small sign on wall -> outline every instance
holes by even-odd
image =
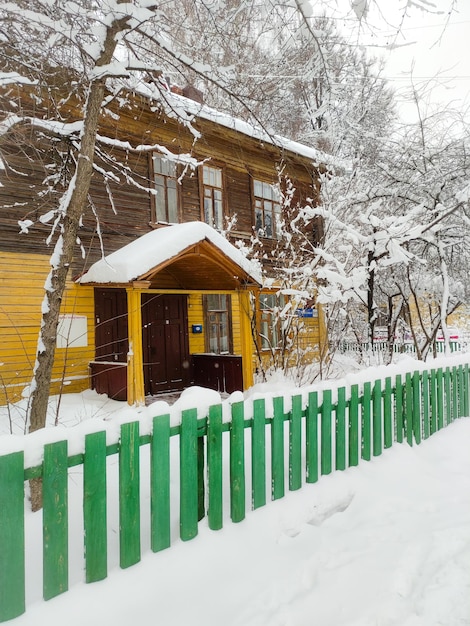
[[[88,347],[87,327],[87,317],[71,314],[59,315],[59,321],[57,331],[57,348],[67,348]]]
[[[296,310],[296,314],[298,317],[307,318],[313,318],[318,316],[318,314],[315,308],[300,308]]]
[[[200,334],[203,332],[203,328],[202,324],[193,324],[192,327],[192,333],[195,334]]]

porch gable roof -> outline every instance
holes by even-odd
[[[182,258],[190,259],[192,254],[202,255],[206,260],[210,257],[211,261],[234,281],[240,285],[260,286],[262,280],[261,271],[258,264],[249,260],[234,246],[214,229],[203,222],[189,222],[181,224],[176,224],[149,232],[96,262],[81,276],[75,282],[82,284],[124,284],[142,280],[150,280],[160,272],[171,266],[183,268]],[[198,267],[193,264],[192,271],[197,275]],[[186,271],[185,283],[188,279],[188,272]],[[213,284],[208,287],[214,288]]]

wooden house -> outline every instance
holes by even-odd
[[[76,253],[62,305],[51,393],[82,391],[90,386],[117,399],[143,403],[144,397],[197,384],[229,392],[250,387],[259,360],[276,348],[276,330],[271,313],[277,290],[263,291],[263,277],[258,266],[246,260],[235,243],[257,234],[265,245],[266,272],[270,273],[269,253],[277,243],[277,224],[284,209],[278,191],[280,170],[293,182],[294,196],[291,206],[318,199],[320,155],[311,148],[280,138],[183,96],[168,93],[168,101],[191,122],[191,126],[166,112],[143,91],[113,102],[101,119],[100,136],[108,140],[97,144],[96,166]],[[35,358],[44,286],[50,258],[51,213],[57,206],[61,181],[49,179],[49,140],[27,128],[3,139],[0,148],[0,202],[2,213],[0,229],[0,323],[3,338],[0,350],[0,405],[17,399],[31,381]],[[305,322],[304,342],[318,350],[325,339],[321,316],[312,304]],[[62,116],[74,121],[74,107],[68,102]],[[228,239],[221,234],[230,219],[234,223]],[[310,237],[319,237],[320,222],[312,226]],[[23,93],[10,97],[23,103],[28,100]],[[65,141],[61,153],[65,164],[68,148]],[[45,143],[40,152],[34,142]]]

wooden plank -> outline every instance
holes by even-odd
[[[459,415],[459,387],[458,370],[457,366],[454,366],[451,371],[452,391],[452,412],[451,421],[455,420]]]
[[[434,434],[437,429],[437,379],[436,370],[432,369],[430,375],[430,388],[429,392],[430,396],[430,435]]]
[[[384,448],[387,449],[391,447],[393,442],[393,434],[392,411],[392,388],[391,377],[387,377],[385,380],[384,399],[383,403],[384,413]]]
[[[198,533],[198,465],[197,442],[197,409],[189,409],[182,412],[182,419],[180,439],[180,538],[184,541],[193,539]]]
[[[383,427],[382,420],[382,395],[381,380],[376,380],[373,386],[372,409],[373,435],[373,456],[379,456],[382,452],[382,431]]]
[[[469,388],[470,384],[470,369],[469,365],[464,365],[464,371],[463,378],[464,382],[463,386],[464,392],[464,403],[463,416],[467,417],[470,416],[470,392]]]
[[[126,568],[140,561],[141,554],[140,533],[140,468],[139,457],[140,453],[139,442],[139,422],[136,421],[121,425],[121,434],[119,448],[119,509],[120,531],[120,568]]]
[[[168,548],[171,544],[170,519],[170,415],[154,416],[150,448],[151,456],[150,496],[151,506],[151,549],[155,552]]]
[[[394,391],[395,401],[395,417],[396,437],[396,441],[399,443],[403,442],[403,426],[404,404],[403,402],[404,398],[404,387],[402,383],[402,379],[401,375],[397,375],[395,381],[395,387]]]
[[[437,425],[438,431],[444,427],[444,376],[442,368],[439,368],[436,373],[437,381]]]
[[[291,491],[300,489],[302,485],[302,451],[301,446],[302,442],[301,433],[302,407],[302,395],[296,395],[292,397],[292,409],[289,422],[289,489]]]
[[[284,497],[285,493],[284,456],[284,405],[282,396],[273,399],[274,414],[272,419],[271,430],[271,452],[272,474],[272,499],[275,500]]]
[[[361,454],[361,458],[366,461],[371,459],[371,396],[372,398],[371,389],[371,383],[369,382],[364,383],[362,402],[362,426],[361,431],[362,437]]]
[[[405,437],[407,442],[411,447],[413,444],[413,379],[411,373],[407,373],[405,380],[405,421],[404,425],[405,431]]]
[[[265,400],[260,398],[253,401],[252,451],[252,505],[253,509],[266,505],[266,429],[265,406]]]
[[[422,412],[420,386],[421,380],[421,376],[419,371],[414,372],[412,377],[413,397],[413,409],[412,426],[413,430],[414,438],[417,444],[421,443],[422,436],[421,429],[421,422]]]
[[[83,464],[84,502],[83,500],[84,514],[85,569],[86,582],[89,583],[104,579],[107,575],[107,516],[106,493],[106,432],[91,433],[85,436],[85,451]]]
[[[222,424],[222,405],[212,405],[209,409],[207,432],[207,459],[208,481],[208,520],[209,528],[213,530],[220,530],[223,526],[223,483]]]
[[[445,407],[445,418],[444,425],[450,424],[452,420],[452,395],[451,391],[452,387],[451,380],[451,371],[449,367],[446,367],[444,374],[444,385]]]
[[[332,394],[331,390],[324,390],[323,395],[321,409],[321,475],[326,475],[331,473],[332,469]]]
[[[0,457],[0,616],[0,623],[20,616],[25,610],[25,531],[24,508],[24,453],[20,451]]]
[[[67,440],[44,445],[43,478],[43,598],[48,600],[68,590],[68,491]]]
[[[465,416],[465,396],[464,373],[464,366],[461,364],[458,368],[458,386],[459,392],[458,413],[458,417],[462,417]]]
[[[232,403],[232,418],[230,432],[230,472],[231,518],[233,522],[241,522],[245,517],[245,465],[244,442],[244,406],[243,402]]]
[[[306,483],[312,483],[317,482],[318,478],[318,399],[318,392],[310,392],[308,398],[308,403],[306,417]]]
[[[426,370],[422,372],[421,381],[422,379],[422,400],[423,422],[423,438],[426,439],[430,436],[430,407],[429,384],[429,374]]]
[[[346,467],[346,389],[343,387],[338,389],[338,395],[335,420],[335,466],[336,470],[344,470]]]
[[[349,403],[349,414],[348,425],[349,429],[348,448],[348,460],[349,466],[357,466],[359,461],[359,389],[357,384],[351,386],[351,395]]]

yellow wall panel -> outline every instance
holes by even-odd
[[[0,404],[17,400],[32,378],[41,318],[41,306],[44,296],[43,286],[49,271],[49,256],[33,254],[25,255],[13,253],[0,253],[0,329],[2,340],[0,347]],[[85,315],[87,319],[87,346],[80,348],[57,348],[52,376],[51,394],[58,393],[65,382],[66,391],[81,391],[89,386],[88,364],[94,357],[94,312],[93,289],[89,287],[79,287],[69,281],[64,296],[61,314]]]

